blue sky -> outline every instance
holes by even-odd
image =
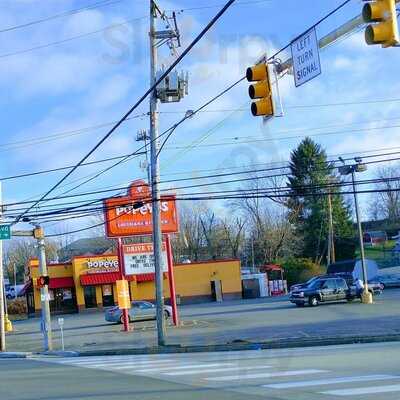
[[[71,135],[76,130],[112,122],[122,116],[144,91],[149,84],[148,47],[148,2],[144,0],[122,0],[117,3],[19,29],[1,32],[0,59],[0,114],[2,125],[0,140],[1,163],[0,177],[74,164],[106,133],[107,126]],[[266,125],[246,111],[226,111],[240,108],[249,109],[246,81],[207,108],[213,112],[201,113],[177,129],[161,156],[162,177],[166,179],[207,173],[198,171],[288,160],[290,152],[306,134],[311,134],[332,155],[363,152],[399,146],[400,128],[399,102],[362,103],[376,99],[397,99],[400,89],[398,78],[399,48],[383,49],[379,46],[366,46],[362,32],[355,33],[321,52],[322,75],[299,88],[295,88],[292,75],[287,76],[279,82],[286,116],[274,119]],[[313,1],[275,0],[246,4],[244,0],[238,0],[236,6],[230,8],[216,26],[178,68],[190,72],[189,94],[181,103],[160,105],[160,132],[168,128],[189,109],[194,109],[245,74],[245,69],[265,51],[270,54],[287,43],[342,2],[333,0],[318,2]],[[95,3],[93,1],[59,1],[5,0],[0,11],[0,30]],[[184,47],[221,7],[223,1],[178,0],[171,2],[159,0],[161,9],[176,10]],[[138,116],[122,126],[95,154],[90,160],[111,157],[132,152],[139,146],[135,140],[137,129],[148,128],[147,100],[132,114]],[[38,197],[62,176],[63,172],[3,182],[3,199],[5,203]],[[137,158],[116,168],[75,192],[122,185],[145,176]],[[317,35],[321,37],[360,12],[363,3],[355,0],[317,27]],[[110,164],[81,168],[55,194],[63,192],[83,178]],[[115,25],[112,29],[43,48],[14,55],[9,54],[44,45],[102,29],[110,25]],[[50,226],[50,231],[57,232],[91,224],[84,220]],[[169,63],[172,59],[165,47],[160,53],[161,62]],[[253,143],[229,145],[223,143],[250,139]],[[336,107],[328,104],[349,102],[354,103]],[[285,61],[290,54],[286,51],[279,56]],[[373,167],[365,176],[373,176]],[[364,200],[364,214],[369,204]],[[203,5],[216,7],[200,9]]]

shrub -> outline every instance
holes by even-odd
[[[291,257],[286,259],[285,259],[280,263],[283,267],[285,271],[285,275],[288,283],[288,287],[294,284],[304,282],[311,278],[311,277],[325,273],[324,268],[318,264],[314,263],[311,259],[307,258],[301,258]]]
[[[8,301],[7,306],[8,304],[8,314],[11,315],[20,315],[27,314],[27,306],[26,299],[24,298],[19,298],[12,300]]]

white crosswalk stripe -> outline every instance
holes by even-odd
[[[90,367],[92,366],[94,367],[113,366],[117,366],[127,362],[131,363],[131,364],[139,367],[143,367],[160,366],[160,365],[165,366],[171,365],[171,364],[174,360],[170,359],[172,360],[156,361],[138,361],[138,362],[133,360],[131,361],[129,360],[125,361],[119,360],[121,361],[107,362],[82,362],[77,365]]]
[[[306,369],[302,370],[298,370],[275,372],[267,373],[245,374],[238,374],[226,376],[210,377],[204,379],[211,381],[233,381],[238,380],[257,379],[262,378],[283,377],[290,376],[303,375],[316,374],[330,372],[325,370],[311,369]]]
[[[306,381],[298,381],[263,385],[263,387],[275,389],[285,389],[306,387],[319,386],[342,383],[363,382],[389,380],[397,378],[397,376],[391,375],[367,375],[365,376],[342,377],[336,378],[320,379],[316,380]]]
[[[208,364],[202,363],[204,364],[195,363],[197,364],[189,364],[177,366],[159,367],[142,369],[138,369],[137,372],[143,373],[152,372],[161,372],[175,370],[180,370],[185,369],[183,370],[192,369],[203,369],[211,367],[215,367],[230,366],[235,365],[231,363],[220,363]]]
[[[204,371],[205,372],[196,370],[194,371],[186,371],[172,372],[168,372],[164,373],[165,375],[170,376],[177,376],[192,375],[208,373],[222,372],[241,371],[248,371],[252,370],[269,369],[273,367],[269,366],[254,366],[246,367],[234,366],[236,367],[214,368],[208,368]]]
[[[367,387],[362,387],[350,389],[346,389],[332,390],[323,392],[319,392],[322,394],[338,396],[349,396],[369,394],[389,393],[392,392],[400,392],[400,384],[396,384],[394,385],[379,386]]]

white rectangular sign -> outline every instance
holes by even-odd
[[[155,273],[155,269],[153,251],[153,243],[143,243],[141,244],[136,244],[124,245],[123,247],[125,270],[125,275],[133,275],[151,273]],[[168,272],[166,248],[166,244],[164,242],[163,245],[162,253],[163,259],[163,271]]]
[[[321,67],[319,53],[319,46],[315,28],[313,28],[291,43],[291,48],[294,72],[295,86],[298,87],[321,74]]]

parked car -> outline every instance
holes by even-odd
[[[316,276],[310,279],[306,283],[292,285],[290,288],[290,293],[294,291],[308,286],[316,280],[326,278],[343,278],[346,282],[349,288],[353,288],[355,291],[355,284],[353,275],[351,273],[343,272],[337,272],[339,273],[334,273]],[[369,289],[373,295],[380,295],[384,287],[378,280],[377,278],[372,278],[374,279],[368,280],[368,285]]]
[[[388,287],[400,287],[400,275],[380,275],[382,276],[378,276],[377,279],[379,282],[383,287],[383,288]]]
[[[135,321],[152,320],[156,320],[156,306],[152,303],[145,301],[133,301],[131,304],[131,308],[129,311],[129,321],[131,322]],[[122,310],[117,306],[116,306],[105,309],[105,320],[109,322],[119,323],[123,322]],[[164,314],[166,318],[172,317],[172,307],[164,304]]]
[[[299,306],[303,306],[307,304],[311,306],[316,306],[324,302],[333,302],[346,300],[351,301],[361,297],[361,290],[357,290],[355,286],[349,286],[344,278],[333,275],[325,275],[323,276],[317,277],[310,282],[305,286],[293,290],[290,294],[289,301]]]

